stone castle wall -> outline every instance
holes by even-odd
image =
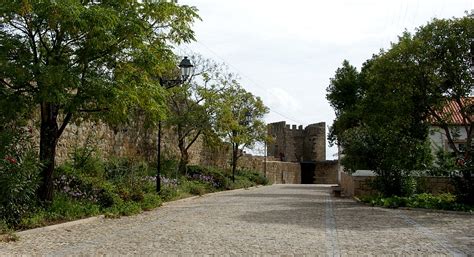
[[[357,197],[378,194],[376,190],[372,189],[371,183],[376,176],[352,176],[342,171],[340,185],[343,191],[343,194],[350,197],[355,196]],[[432,177],[428,176],[426,177],[418,177],[417,180],[421,183],[423,191],[429,193],[434,194],[438,194],[450,192],[452,193],[454,192],[454,188],[450,181],[449,177]]]
[[[102,122],[96,122],[88,121],[77,124],[69,124],[61,136],[58,144],[56,158],[57,162],[61,163],[69,159],[74,150],[78,148],[85,147],[94,148],[102,156],[106,158],[113,156],[118,157],[138,158],[150,161],[156,161],[157,155],[157,146],[158,128],[145,128],[139,124],[131,125],[124,127],[118,127],[114,128]],[[216,156],[215,150],[210,147],[200,138],[189,148],[190,164],[197,164],[204,163],[213,164],[217,164],[221,162],[220,160],[212,161],[206,159],[216,159],[210,156]],[[170,159],[179,157],[179,150],[177,146],[177,137],[170,128],[163,127],[162,132],[161,144],[162,158]]]
[[[326,127],[324,122],[312,124],[303,129],[303,126],[287,125],[285,121],[268,124],[268,134],[275,140],[269,143],[267,149],[267,156],[272,156],[282,161],[292,162],[309,161],[324,161],[326,158]]]
[[[339,166],[338,161],[317,161],[315,164],[315,170],[314,183],[317,184],[338,184],[338,174]]]
[[[57,163],[62,163],[71,158],[71,154],[77,149],[86,147],[94,149],[104,158],[115,157],[122,157],[144,159],[153,162],[157,159],[157,128],[145,128],[138,122],[127,126],[113,127],[99,121],[84,121],[77,124],[72,123],[67,126],[58,143],[56,159]],[[303,144],[294,142],[301,142],[308,137],[302,126],[291,128],[283,122],[279,128],[282,137],[277,138],[283,147],[291,141],[290,147],[285,147],[284,152],[290,156],[293,151],[293,162],[281,161],[279,157],[268,156],[266,161],[264,156],[244,156],[240,158],[238,164],[239,168],[246,168],[254,170],[266,175],[271,183],[301,184],[301,167],[297,160],[302,158],[304,150]],[[200,137],[189,150],[190,158],[190,164],[194,164],[224,168],[230,168],[230,147],[224,143],[214,142],[208,142]],[[179,158],[179,151],[177,147],[177,138],[173,131],[164,124],[162,131],[162,158],[169,159]],[[274,144],[274,152],[278,152],[278,144]],[[35,130],[36,138],[39,138],[39,131]],[[323,132],[320,130],[312,134],[316,135]],[[329,183],[332,179],[324,180]],[[322,169],[327,169],[323,164]],[[324,174],[328,174],[325,170]]]
[[[270,183],[277,184],[301,184],[301,168],[299,163],[289,162],[284,162],[278,161],[271,157],[267,157],[267,159],[265,162],[265,157],[261,156],[242,156],[238,162],[238,167],[257,171],[264,175],[269,179]]]

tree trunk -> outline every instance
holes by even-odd
[[[180,139],[178,143],[178,145],[180,152],[179,173],[186,175],[187,173],[187,165],[189,161],[189,155],[184,140]]]
[[[38,195],[39,199],[45,202],[51,202],[53,198],[53,178],[52,180],[55,162],[56,148],[59,136],[59,131],[57,121],[57,107],[49,103],[41,103],[41,118],[40,141],[40,161],[43,166],[41,173],[41,184],[38,191]]]
[[[232,180],[235,184],[235,173],[237,164],[238,154],[238,146],[234,144],[233,143],[232,160]]]

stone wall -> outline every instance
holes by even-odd
[[[101,122],[92,122],[88,121],[77,124],[69,124],[63,133],[58,143],[56,159],[59,164],[68,159],[75,149],[83,147],[88,147],[96,149],[103,157],[107,158],[112,156],[134,158],[143,158],[149,161],[156,161],[157,155],[157,128],[145,128],[139,124],[129,125],[126,127],[112,127]],[[209,147],[200,137],[188,151],[191,164],[210,163],[222,163],[222,158],[214,158],[217,154],[214,148]],[[177,145],[177,138],[171,129],[164,126],[162,130],[161,150],[162,158],[170,159],[179,157],[179,151]],[[215,162],[207,159],[215,159]]]
[[[317,161],[319,162],[315,162],[315,170],[314,183],[317,184],[337,184],[338,182],[338,170],[339,168],[338,161]]]
[[[453,193],[455,189],[451,182],[450,178],[448,177],[436,177],[430,176],[428,177],[421,177],[417,178],[417,181],[419,185],[424,192],[435,194],[439,194],[448,192]]]
[[[326,126],[324,122],[309,125],[303,129],[303,126],[291,125],[287,125],[285,121],[268,124],[268,134],[275,140],[267,145],[267,156],[271,156],[280,160],[289,162],[312,161],[324,161],[326,158]]]
[[[326,126],[324,122],[308,125],[305,129],[305,135],[303,144],[304,150],[303,157],[303,161],[326,161]]]
[[[342,192],[344,196],[350,196],[348,197],[357,196],[371,195],[376,193],[376,191],[371,188],[370,184],[371,182],[375,177],[371,176],[352,176],[344,172],[341,173],[341,178],[340,185],[343,191]]]
[[[340,185],[343,191],[343,194],[350,197],[355,196],[360,197],[358,196],[372,195],[377,193],[377,191],[373,190],[370,185],[375,176],[352,176],[344,172],[341,172],[341,178]],[[429,193],[435,194],[439,194],[449,192],[454,192],[454,188],[450,181],[448,177],[428,177],[418,177],[417,180],[423,191]]]
[[[271,183],[278,184],[301,184],[301,169],[299,163],[286,162],[274,161],[270,161],[266,163],[266,176]]]
[[[261,156],[243,156],[239,159],[238,166],[240,168],[252,169],[259,172],[267,177],[271,183],[278,184],[301,184],[301,168],[299,163],[286,162],[276,161],[275,158],[267,157],[267,161],[265,163],[265,157]]]

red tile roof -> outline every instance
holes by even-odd
[[[450,125],[464,125],[467,121],[464,120],[461,114],[461,109],[458,103],[454,100],[449,100],[442,110],[437,112],[438,115]],[[474,119],[473,107],[474,105],[474,97],[468,97],[461,99],[462,106],[466,109],[471,107],[471,112],[470,114],[471,120]],[[440,124],[434,117],[430,117],[429,120],[433,125]]]

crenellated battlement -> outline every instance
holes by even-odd
[[[267,156],[272,156],[278,159],[291,162],[308,161],[320,161],[325,160],[326,148],[326,127],[324,122],[307,125],[304,129],[302,125],[287,124],[283,121],[279,122],[268,124],[268,134],[274,138],[272,142],[268,144],[267,151]]]

